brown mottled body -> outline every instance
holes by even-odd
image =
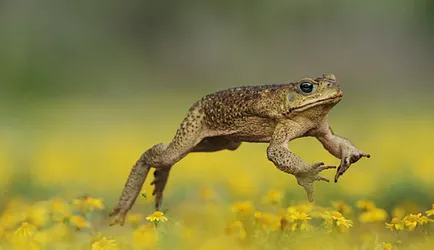
[[[288,142],[294,139],[307,136],[315,136],[331,154],[342,160],[335,177],[335,183],[351,164],[357,162],[361,157],[370,155],[359,150],[348,140],[333,134],[328,124],[327,113],[343,98],[334,74],[325,74],[317,79],[303,78],[297,82],[278,85],[250,86],[233,88],[217,92],[204,97],[193,105],[169,144],[157,144],[145,152],[136,163],[131,171],[117,206],[110,215],[116,217],[112,224],[124,224],[125,216],[134,203],[142,187],[144,181],[151,167],[156,168],[153,180],[156,210],[160,208],[163,192],[172,166],[188,154],[192,152],[213,152],[226,149],[231,150],[237,149],[242,142],[268,142],[267,157],[280,170],[295,176],[299,185],[303,186],[310,201],[314,201],[313,181],[329,180],[319,175],[320,171],[336,167],[326,166],[322,163],[307,164],[297,155],[291,152],[288,147]]]

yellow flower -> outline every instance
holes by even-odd
[[[372,201],[366,200],[361,200],[356,202],[356,206],[360,209],[364,211],[368,211],[376,207],[374,203]]]
[[[434,222],[434,220],[430,219],[426,216],[421,216],[418,221],[419,224],[421,225]]]
[[[332,219],[336,224],[337,226],[341,226],[347,228],[353,227],[352,226],[352,221],[345,218],[340,212],[334,211],[332,212],[331,212],[329,216],[327,214],[325,217],[327,221],[328,218],[328,220]]]
[[[100,210],[104,209],[103,199],[102,198],[96,199],[91,197],[87,197],[87,202],[89,206],[92,209],[90,210],[96,209]]]
[[[373,222],[381,221],[381,222],[386,220],[388,215],[387,216],[387,212],[383,209],[377,208],[373,208],[371,209],[366,211],[360,214],[359,219],[362,223],[366,223]]]
[[[395,217],[391,220],[391,223],[387,223],[386,221],[385,225],[386,223],[386,228],[390,229],[392,231],[394,230],[399,231],[404,229],[404,226],[402,222],[399,218]]]
[[[311,218],[307,213],[301,212],[295,212],[289,216],[291,222],[292,221],[293,223],[291,228],[293,232],[294,231],[298,228],[301,230],[304,230],[309,228],[308,220],[312,219]]]
[[[36,230],[36,227],[33,225],[27,222],[24,222],[20,224],[22,225],[15,231],[16,236],[17,235],[21,235],[25,237],[30,236],[32,236]]]
[[[262,202],[266,204],[270,204],[277,205],[281,204],[283,197],[283,196],[282,192],[274,189],[270,189],[264,197],[262,198]]]
[[[262,215],[262,212],[258,211],[255,211],[254,214],[254,218],[256,219],[260,219]]]
[[[247,216],[253,213],[254,208],[253,204],[249,201],[240,201],[235,203],[234,203],[232,207],[232,212],[234,212],[242,216]]]
[[[390,243],[383,242],[382,247],[383,250],[392,250],[392,244]]]
[[[332,205],[336,211],[340,212],[341,213],[345,216],[347,216],[351,215],[353,211],[351,207],[352,206],[347,205],[345,202],[341,201],[336,201],[332,203]]]
[[[101,237],[103,238],[98,241],[94,242],[92,245],[92,250],[113,250],[117,249],[117,247],[115,243],[115,240],[110,240],[105,237]]]
[[[89,228],[91,228],[91,224],[86,219],[81,216],[75,215],[69,217],[69,222],[73,225],[78,229]]]
[[[158,239],[157,238],[155,233],[154,232],[151,224],[147,224],[140,227],[136,230],[133,233],[134,243],[141,247],[145,247],[151,249],[156,245]]]
[[[340,212],[336,211],[332,211],[330,214],[331,218],[336,220],[340,218],[343,218],[343,216]]]
[[[422,216],[420,212],[419,214],[415,215],[411,214],[404,217],[403,221],[405,226],[411,231],[420,223],[421,217]]]
[[[346,228],[349,228],[353,226],[352,221],[344,218],[345,217],[341,217],[341,218],[336,219],[336,222],[337,226],[342,226]]]
[[[336,225],[341,231],[345,231],[347,229],[353,226],[353,224],[351,220],[345,218],[340,212],[336,211],[329,212],[327,211],[323,213],[322,212],[322,216],[325,221],[324,225],[327,231],[331,232],[333,230],[333,226]]]
[[[432,208],[431,209],[426,211],[427,216],[434,216],[434,204],[432,204]]]
[[[27,222],[22,222],[19,228],[17,229],[16,230],[14,234],[17,238],[18,237],[17,239],[23,242],[27,240],[29,237],[33,236],[36,231],[36,227],[33,225]]]
[[[158,222],[162,221],[163,222],[167,222],[168,220],[168,218],[164,216],[164,213],[160,211],[155,211],[155,212],[146,217],[146,220],[153,222]]]
[[[100,209],[104,209],[103,199],[96,199],[89,196],[84,196],[83,198],[79,199],[75,199],[73,200],[73,204],[84,213],[88,212],[92,212],[97,209],[102,210]]]
[[[306,221],[311,219],[311,217],[306,213],[303,212],[299,213],[301,212],[297,212],[295,213],[290,215],[290,218],[294,221]]]

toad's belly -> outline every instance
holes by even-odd
[[[233,125],[233,132],[226,136],[238,141],[247,142],[270,142],[272,136],[275,129],[277,123],[273,120],[268,118],[256,117],[251,117],[236,121]]]

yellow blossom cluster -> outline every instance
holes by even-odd
[[[386,223],[386,227],[391,230],[394,231],[398,231],[402,230],[407,229],[412,232],[417,226],[421,226],[428,223],[433,223],[434,221],[433,219],[431,219],[427,216],[423,215],[422,216],[422,212],[417,214],[410,214],[405,216],[404,218],[400,219],[396,217],[392,218],[391,222],[390,223]],[[427,214],[428,215],[429,210],[428,209]]]
[[[407,213],[395,208],[388,213],[385,209],[380,208],[372,201],[358,201],[354,204],[358,211],[345,201],[331,201],[328,206],[320,206],[315,203],[290,201],[288,205],[280,198],[279,191],[273,190],[261,198],[259,203],[249,200],[234,201],[231,205],[222,203],[220,207],[216,207],[216,200],[208,200],[216,214],[224,214],[229,219],[224,222],[216,221],[211,224],[221,226],[214,229],[214,237],[225,237],[215,241],[204,241],[204,231],[194,225],[199,221],[212,219],[199,215],[199,211],[192,210],[194,215],[188,219],[176,219],[159,210],[149,214],[134,212],[129,213],[126,219],[127,223],[122,229],[110,230],[108,218],[105,214],[105,206],[102,199],[87,196],[69,201],[56,197],[49,200],[31,203],[18,199],[9,201],[5,206],[0,216],[0,249],[32,249],[36,250],[61,248],[66,245],[73,249],[112,250],[125,249],[164,249],[167,244],[178,249],[202,249],[201,246],[218,246],[229,249],[251,246],[261,249],[268,248],[279,249],[289,246],[294,249],[316,249],[327,246],[332,249],[350,249],[343,239],[351,239],[362,246],[371,246],[375,249],[405,249],[414,242],[410,240],[414,233],[425,235],[427,247],[432,241],[431,235],[434,224],[434,204],[430,209],[417,213]],[[363,237],[367,232],[371,232],[376,238]],[[387,222],[379,223],[390,215],[392,219]],[[390,235],[390,231],[399,233]],[[209,234],[205,239],[211,239]],[[229,208],[231,212],[225,214]],[[341,237],[335,237],[336,233]]]
[[[363,223],[378,222],[383,222],[387,219],[388,215],[386,211],[383,209],[376,207],[376,206],[373,201],[361,200],[356,203],[356,206],[362,211],[359,216],[359,221]]]
[[[225,231],[227,235],[232,235],[235,239],[248,241],[260,239],[271,232],[279,232],[283,233],[292,232],[302,232],[305,234],[318,234],[319,232],[330,233],[336,232],[350,235],[358,233],[362,224],[368,226],[384,222],[389,217],[389,213],[384,209],[377,207],[373,201],[365,200],[360,200],[355,203],[355,207],[359,208],[359,212],[355,212],[351,205],[342,201],[337,201],[331,202],[331,207],[322,207],[309,203],[304,203],[294,204],[285,208],[282,203],[274,202],[263,202],[274,200],[269,197],[278,197],[275,190],[271,190],[262,198],[262,202],[268,206],[263,207],[262,211],[256,210],[253,202],[249,201],[241,201],[233,203],[232,210],[236,219],[227,226]],[[393,215],[402,217],[393,217],[390,222],[385,222],[385,228],[394,231],[403,231],[412,232],[418,227],[425,227],[421,232],[426,233],[430,228],[427,224],[434,224],[434,220],[429,217],[434,215],[434,204],[432,209],[425,211],[425,215],[421,213],[413,214],[405,214],[405,210],[398,207],[389,212]],[[394,249],[394,244],[402,246],[402,242],[399,238],[394,242],[375,243],[376,249]],[[351,218],[358,218],[359,225],[354,223]],[[372,241],[372,237],[365,237],[365,240]],[[378,231],[378,226],[373,228]],[[362,236],[367,234],[359,234]],[[273,199],[276,201],[280,199]]]
[[[0,215],[0,249],[6,248],[21,249],[54,249],[66,244],[78,249],[84,243],[76,240],[82,234],[86,234],[90,235],[87,249],[98,250],[113,250],[122,249],[114,235],[110,237],[101,235],[103,233],[95,231],[98,223],[98,217],[104,208],[104,204],[102,199],[86,196],[79,199],[75,199],[69,202],[60,198],[56,197],[48,201],[32,203],[27,203],[22,200],[11,200]],[[129,241],[136,246],[152,246],[156,244],[158,240],[158,230],[151,223],[141,224],[145,216],[142,214],[136,214],[132,213],[127,217],[127,221],[133,226],[134,230]],[[160,222],[167,222],[168,219],[163,212],[157,211],[146,217],[146,220],[153,223]]]

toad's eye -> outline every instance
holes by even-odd
[[[306,94],[307,94],[311,93],[314,89],[314,84],[310,82],[304,82],[300,83],[299,87],[302,92]]]

